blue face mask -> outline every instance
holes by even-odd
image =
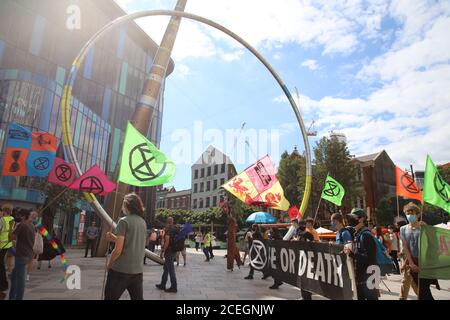
[[[333,221],[331,224],[331,228],[332,230],[336,230],[337,228],[337,226],[335,222]]]
[[[408,223],[413,223],[417,221],[417,216],[415,215],[410,215],[412,214],[408,215],[407,216],[407,220],[410,222]]]

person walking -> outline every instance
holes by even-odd
[[[180,253],[183,258],[183,266],[186,267],[187,263],[187,256],[186,243],[183,247],[183,250],[179,251],[176,252],[176,265],[179,266],[180,255]],[[185,238],[185,242],[188,236],[186,234]]]
[[[211,233],[208,231],[204,237],[203,240],[203,252],[205,256],[206,257],[205,262],[209,262],[211,258],[210,253],[209,247],[210,249],[212,239],[211,238]]]
[[[26,282],[27,265],[33,258],[34,254],[33,249],[35,238],[35,228],[32,223],[31,216],[31,210],[25,209],[21,209],[19,212],[19,217],[21,221],[14,230],[9,230],[9,239],[12,241],[16,241],[16,249],[14,267],[11,277],[11,288],[9,294],[9,300],[23,300]]]
[[[249,228],[245,234],[244,239],[244,256],[242,260],[242,264],[245,265],[245,262],[246,258],[249,254],[252,238],[252,228]],[[250,260],[250,257],[249,258]]]
[[[0,219],[0,294],[3,298],[6,296],[3,292],[7,290],[9,286],[7,279],[6,269],[5,262],[5,258],[9,249],[13,247],[12,241],[8,239],[9,232],[14,226],[14,219],[11,214],[12,214],[13,206],[8,204],[4,204],[1,209],[2,213],[2,217]]]
[[[195,248],[197,252],[200,247],[201,250],[201,244],[203,240],[203,236],[201,231],[199,230],[200,231],[196,233],[195,240]]]
[[[375,241],[377,241],[372,235],[370,230],[365,225],[367,221],[367,215],[363,209],[354,208],[348,216],[349,218],[350,226],[354,227],[355,231],[353,246],[347,245],[344,248],[344,252],[352,258],[354,259],[355,273],[358,300],[378,300],[378,294],[376,289],[368,288],[367,281],[371,274],[367,273],[368,266],[377,265],[376,255],[377,251],[377,245]]]
[[[149,243],[148,248],[151,252],[155,252],[155,247],[157,243],[157,234],[154,228],[152,228],[149,237]]]
[[[421,221],[420,212],[420,208],[410,201],[404,208],[405,213],[409,224],[405,225],[400,228],[400,238],[408,263],[407,267],[413,281],[418,288],[418,300],[434,300],[431,292],[430,285],[435,284],[439,290],[439,285],[436,279],[431,279],[419,278],[419,273],[420,269],[419,262],[419,246],[420,230],[422,225],[425,225],[425,222]],[[405,298],[402,292],[400,298]],[[403,291],[403,281],[401,290]]]
[[[164,244],[161,250],[160,256],[165,259],[164,263],[163,272],[160,284],[156,284],[156,288],[163,290],[166,292],[175,293],[177,292],[177,282],[175,270],[174,265],[175,256],[175,252],[171,246],[177,234],[177,230],[174,225],[173,217],[168,217],[166,223],[166,229],[164,233]],[[166,289],[167,280],[170,275],[171,288]]]
[[[130,295],[131,300],[143,300],[143,261],[145,253],[145,247],[147,235],[147,226],[144,217],[145,210],[141,199],[136,193],[131,193],[124,197],[122,208],[125,217],[121,218],[118,223],[114,233],[108,232],[106,236],[108,240],[114,242],[114,248],[107,266],[108,274],[104,294],[105,300],[118,300],[126,289]]]
[[[252,227],[252,242],[250,243],[250,247],[254,241],[256,240],[263,241],[263,236],[258,225],[257,224],[253,224]],[[255,270],[250,261],[250,269],[249,274],[243,279],[249,280],[253,280],[254,278],[254,272]],[[263,279],[265,279],[266,278],[264,274],[263,275]],[[250,259],[251,262],[251,257],[249,257]]]
[[[94,257],[95,253],[96,242],[99,235],[99,229],[96,225],[96,221],[92,221],[90,226],[87,228],[86,235],[87,238],[86,243],[85,253],[84,257],[87,258],[88,252],[90,247],[91,253],[91,258]]]

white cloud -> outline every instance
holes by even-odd
[[[220,57],[224,60],[228,62],[233,62],[231,61],[239,60],[240,58],[244,53],[244,51],[242,50],[235,50],[237,51],[229,52],[222,52],[220,55]]]
[[[181,63],[178,63],[175,69],[175,75],[177,75],[180,77],[184,78],[188,76],[192,75],[192,71],[191,70],[188,66]]]
[[[300,65],[314,71],[315,70],[319,69],[319,67],[316,60],[311,59],[307,60],[306,60]]]

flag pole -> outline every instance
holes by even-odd
[[[399,218],[400,217],[399,202],[399,197],[400,196],[396,195],[397,205],[397,217]]]
[[[43,208],[40,210],[40,214],[41,213],[51,205],[66,192],[69,188],[67,187],[65,187],[58,195]]]
[[[316,220],[317,216],[320,206],[322,198],[321,196],[319,199],[319,201],[315,214],[313,224],[314,227]]]

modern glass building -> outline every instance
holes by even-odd
[[[50,132],[61,139],[61,124],[60,103],[64,81],[78,52],[91,36],[107,23],[126,13],[112,0],[0,0],[0,148],[2,165],[5,140],[5,133],[8,123],[15,122],[36,131]],[[83,172],[97,163],[113,180],[120,156],[120,146],[123,139],[126,123],[132,116],[157,49],[157,44],[132,21],[123,27],[113,30],[89,52],[80,70],[73,91],[71,122],[74,144]],[[32,178],[0,177],[0,202],[8,201],[20,205],[34,206],[44,202],[39,190],[32,190]],[[160,94],[159,106],[154,111],[148,138],[158,146],[160,141],[164,94]],[[155,189],[139,190],[147,205],[147,215],[152,217],[155,205]],[[79,217],[75,216],[69,224],[76,227]],[[80,209],[91,210],[87,205],[80,201]],[[173,71],[174,66],[171,60],[167,75]]]

